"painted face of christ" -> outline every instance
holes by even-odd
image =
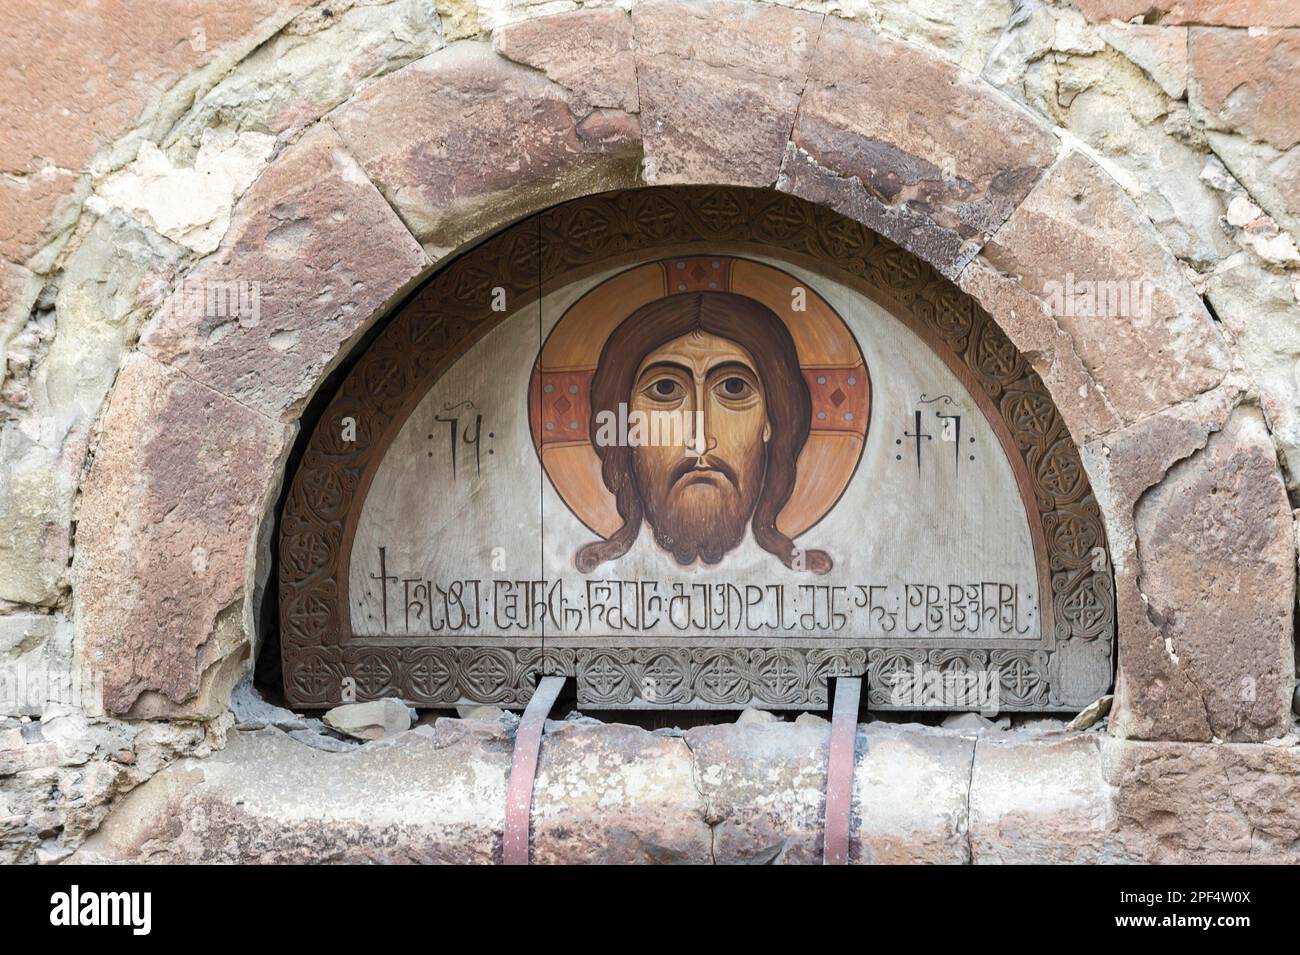
[[[748,525],[757,543],[789,567],[823,573],[832,567],[824,551],[802,551],[776,528],[776,518],[793,493],[798,455],[808,437],[811,400],[788,329],[770,309],[747,297],[721,291],[673,295],[639,308],[613,332],[603,348],[592,385],[593,422],[602,410],[616,414],[620,402],[632,413],[671,413],[704,431],[686,444],[611,446],[593,437],[606,487],[613,493],[623,526],[608,539],[581,547],[574,561],[584,574],[625,554],[635,540],[643,521],[649,525],[657,544],[682,565],[718,563],[742,542]]]

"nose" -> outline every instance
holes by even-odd
[[[718,443],[711,426],[713,419],[704,380],[697,378],[694,383],[693,394],[693,401],[687,409],[691,420],[686,424],[691,438],[686,445],[686,453],[702,460],[707,454],[717,448]]]

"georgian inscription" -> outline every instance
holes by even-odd
[[[371,579],[379,592],[383,633],[415,636],[478,635],[541,630],[555,635],[648,634],[664,632],[721,634],[758,633],[781,636],[854,634],[872,636],[1024,637],[1035,632],[1033,594],[1022,592],[1020,583],[982,580],[963,584],[904,583],[814,584],[699,582],[690,583],[632,579],[534,580],[466,578],[440,582],[396,573],[388,566],[386,548],[380,546]]]

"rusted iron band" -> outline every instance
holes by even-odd
[[[560,676],[547,676],[540,681],[528,704],[517,728],[507,792],[503,849],[503,863],[507,865],[529,865],[531,803],[542,734],[546,719],[566,679]]]
[[[861,691],[861,678],[842,677],[837,680],[833,708],[830,747],[827,776],[824,840],[824,865],[843,865],[848,863],[850,813],[858,710]]]

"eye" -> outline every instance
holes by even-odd
[[[684,390],[680,382],[671,377],[662,377],[650,383],[643,391],[654,400],[663,401],[679,400],[684,394]]]
[[[719,386],[723,394],[728,397],[735,398],[743,397],[750,393],[751,389],[749,382],[742,378],[737,376],[732,376],[723,380]]]

